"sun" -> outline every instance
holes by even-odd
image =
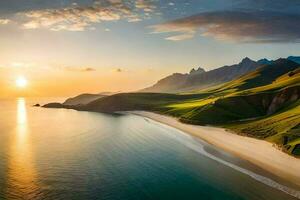
[[[27,79],[22,76],[21,76],[17,78],[15,82],[17,87],[21,88],[25,88],[26,87],[28,83]]]

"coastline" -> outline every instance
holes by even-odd
[[[229,132],[222,128],[210,127],[186,124],[179,122],[176,118],[150,112],[142,111],[129,111],[125,113],[127,113],[142,116],[172,127],[180,130],[184,132],[200,139],[204,141],[236,156],[243,159],[248,161],[257,166],[273,174],[298,186],[300,186],[300,175],[299,171],[300,167],[300,160],[285,153],[277,149],[269,142],[235,134]]]

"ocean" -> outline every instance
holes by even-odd
[[[127,114],[105,114],[62,109],[49,109],[31,106],[35,104],[53,101],[53,99],[30,99],[21,98],[0,101],[0,199],[79,199],[128,200],[190,199],[205,200],[283,200],[296,199],[299,194],[297,188],[291,189],[279,179],[247,162],[233,156],[202,141],[196,139],[180,131],[143,117]]]

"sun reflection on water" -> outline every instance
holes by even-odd
[[[31,199],[35,199],[38,192],[37,176],[35,168],[33,161],[33,157],[32,152],[31,143],[29,135],[30,132],[27,125],[27,115],[26,100],[23,98],[19,98],[17,101],[16,126],[16,130],[13,135],[10,147],[10,151],[8,167],[7,188],[7,192],[6,192],[8,199],[12,198]]]
[[[26,100],[24,98],[21,98],[17,99],[17,124],[20,125],[26,125],[27,121],[27,115],[26,104]]]

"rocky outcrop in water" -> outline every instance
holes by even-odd
[[[66,106],[62,105],[64,104],[58,103],[54,102],[56,103],[49,103],[42,106],[45,108],[66,108]]]

